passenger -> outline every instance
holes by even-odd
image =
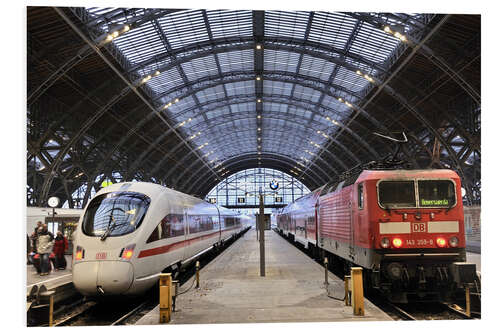
[[[52,249],[54,242],[54,238],[52,233],[48,231],[48,228],[46,224],[42,224],[44,225],[39,229],[37,244],[37,248],[41,263],[41,271],[40,276],[48,275],[49,267],[50,264],[49,259]]]
[[[61,231],[58,231],[55,240],[54,244],[53,251],[55,258],[55,270],[64,270],[66,267],[67,263],[64,255],[66,250],[68,249],[68,241],[63,235]]]
[[[27,246],[26,250],[27,256],[27,265],[31,264],[30,260],[31,244],[31,240],[28,234],[27,235]]]
[[[31,237],[32,239],[32,244],[33,250],[36,254],[37,252],[37,247],[38,233],[40,229],[41,227],[42,229],[42,223],[41,221],[37,221],[37,224]]]

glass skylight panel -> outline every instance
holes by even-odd
[[[335,67],[334,63],[321,59],[309,56],[307,54],[303,56],[302,63],[298,74],[309,76],[316,78],[316,77],[322,80],[327,81],[329,78]]]
[[[161,25],[172,48],[175,49],[183,47],[192,44],[210,40],[208,34],[201,10],[190,10],[188,11],[184,11],[173,13],[159,19]]]
[[[173,113],[180,113],[187,110],[192,107],[196,104],[194,100],[191,96],[187,96],[187,97],[180,99],[180,100],[169,107],[168,110]]]
[[[266,102],[265,107],[265,112],[286,112],[287,108],[287,106],[286,104],[271,102]],[[265,116],[264,119],[266,119]]]
[[[203,90],[196,93],[196,95],[201,104],[210,101],[221,99],[225,97],[224,91],[221,84],[217,86],[208,88]]]
[[[320,95],[314,91],[317,91],[312,89],[311,88],[298,85],[296,85],[294,92],[294,97],[312,102],[312,103],[316,103],[319,99]]]
[[[242,81],[227,83],[225,85],[228,96],[232,96],[244,94],[250,94],[255,92],[255,81],[253,78],[252,80],[246,81]]]
[[[300,56],[298,53],[291,52],[285,51],[277,51],[265,49],[264,52],[264,71],[282,71],[294,73],[296,72],[297,67]]]
[[[189,81],[193,81],[208,76],[217,75],[218,71],[214,56],[210,55],[208,56],[194,59],[186,63],[182,63],[182,67]]]
[[[217,54],[222,72],[224,73],[234,71],[249,71],[254,69],[254,57],[253,50],[239,50]]]
[[[378,63],[384,62],[392,53],[398,45],[398,39],[391,35],[386,33],[382,30],[374,27],[368,24],[363,23],[351,47],[350,51]]]
[[[161,93],[172,90],[183,83],[183,80],[177,68],[174,67],[167,71],[162,73],[158,76],[151,79],[147,84],[155,93]],[[175,98],[175,90],[172,97]],[[168,100],[168,96],[167,97]]]
[[[253,20],[251,11],[233,10],[211,10],[207,12],[207,16],[214,39],[228,37],[240,36],[245,37],[253,36]]]
[[[309,12],[265,11],[265,36],[270,37],[291,38],[304,38],[309,16]]]
[[[263,88],[264,95],[279,95],[290,96],[294,84],[279,81],[275,81],[265,80],[264,79]]]
[[[341,67],[338,72],[334,79],[333,83],[344,87],[349,90],[354,92],[358,92],[360,91],[369,84],[368,81],[356,73]]]
[[[309,40],[325,44],[340,49],[344,49],[348,39],[354,28],[357,20],[341,13],[315,12],[308,40]]]
[[[255,112],[255,110],[256,106],[254,102],[250,102],[246,103],[232,104],[230,106],[232,112],[236,113],[237,112]]]
[[[126,34],[115,39],[113,42],[126,58],[133,64],[143,61],[150,58],[156,54],[164,51],[165,47],[160,38],[160,37],[153,27],[152,23],[148,23],[138,28],[133,29]]]

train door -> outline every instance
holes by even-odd
[[[354,260],[355,252],[355,241],[354,243],[355,238],[354,217],[355,217],[354,210],[355,206],[351,203],[353,203],[352,191],[349,195],[349,198],[347,198],[348,202],[349,216],[350,222],[349,220],[350,232],[350,239],[349,244],[350,242],[349,249],[349,257]],[[345,195],[346,194],[350,192],[345,191]]]
[[[186,259],[191,256],[190,255],[187,250],[189,244],[188,239],[189,235],[188,234],[189,230],[188,226],[189,222],[189,217],[187,209],[184,209],[183,213],[183,217],[184,223],[183,222],[184,230],[184,244],[185,244],[182,248],[182,257],[184,261]]]
[[[315,206],[314,216],[315,222],[315,227],[316,243],[316,247],[319,247],[319,213],[318,215],[319,209],[319,199]]]
[[[355,218],[356,222],[355,229],[357,230],[358,240],[360,243],[365,244],[368,240],[368,231],[363,229],[364,224],[363,222],[365,218],[365,199],[364,201],[365,194],[365,190],[364,183],[358,183],[357,186],[357,207],[355,210]]]

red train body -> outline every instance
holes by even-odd
[[[438,169],[434,170],[364,170],[344,180],[327,184],[285,207],[279,215],[277,224],[279,232],[300,243],[317,254],[322,251],[333,260],[364,267],[366,286],[383,292],[393,301],[449,299],[456,288],[457,277],[453,276],[456,271],[451,265],[465,261],[465,241],[463,207],[461,197],[461,182],[457,174],[450,170]]]

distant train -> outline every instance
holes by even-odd
[[[213,246],[220,245],[229,238],[250,227],[250,218],[199,199],[156,184],[140,182],[128,182],[111,185],[100,190],[87,205],[79,222],[75,240],[75,249],[73,255],[73,283],[76,289],[85,296],[137,295],[144,292],[156,283],[161,272],[165,270],[175,270]]]
[[[285,207],[278,216],[277,228],[280,233],[294,241],[302,244],[316,256],[327,256],[332,265],[359,266],[364,268],[365,288],[379,290],[394,302],[445,300],[452,298],[459,287],[458,282],[470,280],[475,271],[475,265],[459,265],[466,261],[463,207],[461,197],[461,182],[457,174],[450,170],[430,170],[359,170],[344,178],[325,185]]]

